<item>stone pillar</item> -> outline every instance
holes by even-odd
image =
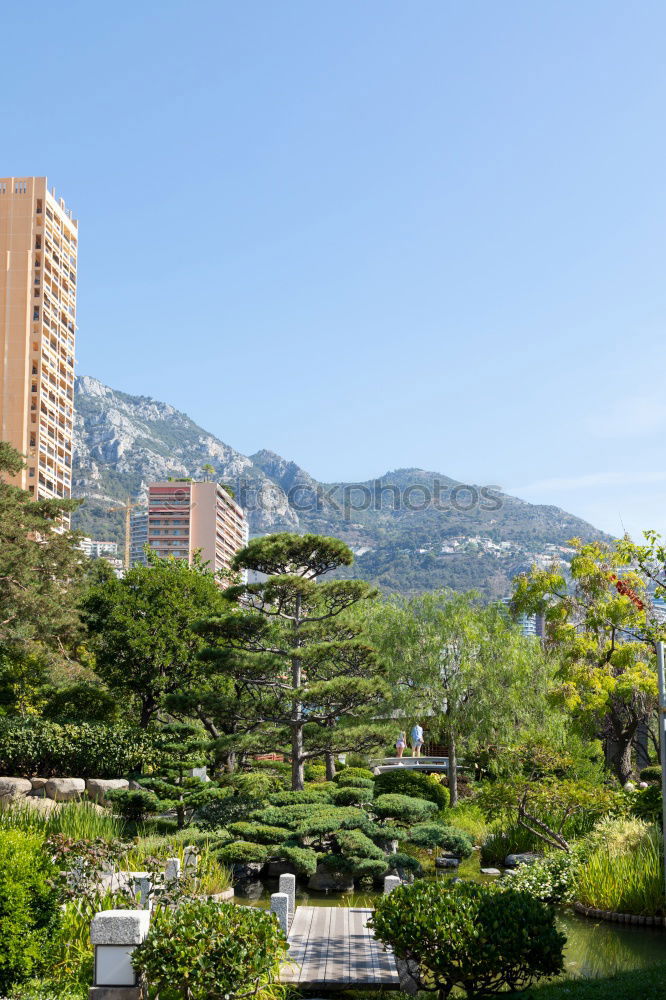
[[[270,906],[270,911],[275,914],[286,937],[289,932],[289,896],[285,893],[275,893],[271,895]]]
[[[169,885],[179,880],[181,872],[181,863],[179,858],[175,857],[171,857],[166,860],[165,875],[165,883]]]
[[[401,884],[401,879],[397,876],[386,876],[384,880],[384,894],[388,894],[390,893]]]
[[[279,879],[279,893],[287,895],[289,902],[289,908],[288,913],[290,927],[294,917],[295,907],[295,896],[296,878],[294,874],[282,874]]]
[[[196,847],[193,845],[184,846],[184,874],[193,876],[196,875],[198,864],[198,855]]]
[[[91,923],[90,937],[95,951],[94,974],[94,984],[89,991],[89,1000],[140,1000],[142,991],[131,963],[131,956],[136,947],[144,940],[149,930],[150,915],[148,910],[109,910],[96,914]]]
[[[135,895],[139,894],[140,900],[140,905],[142,909],[150,909],[151,904],[152,882],[149,872],[130,872],[129,875],[132,881],[132,888]]]

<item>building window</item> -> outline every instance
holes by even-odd
[[[40,308],[36,307],[33,310],[33,321],[38,321],[39,319],[39,309]]]
[[[38,214],[42,214],[43,208],[42,199],[37,199],[36,208],[36,213]]]
[[[39,250],[40,249],[42,248],[42,238],[40,234],[36,235],[35,245],[35,249]]]

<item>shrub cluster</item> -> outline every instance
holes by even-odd
[[[28,719],[0,718],[0,773],[22,776],[39,775],[74,775],[78,777],[119,777],[140,771],[147,766],[158,768],[162,759],[159,736],[148,731],[120,725],[108,725],[100,723],[57,723],[37,717]]]
[[[376,776],[374,780],[376,795],[393,794],[400,794],[424,799],[436,803],[439,810],[447,808],[449,804],[449,789],[433,776],[408,769],[403,770],[398,768],[384,772]]]
[[[473,852],[474,846],[470,837],[465,833],[457,828],[431,823],[424,823],[411,828],[409,838],[412,843],[420,847],[431,848],[439,847],[459,858],[469,858]]]
[[[48,945],[56,929],[60,917],[59,898],[54,884],[57,873],[44,850],[41,836],[18,830],[1,830],[0,835],[0,993],[4,996],[13,983],[33,975],[43,967],[48,953]]]
[[[277,979],[280,961],[285,951],[286,941],[278,924],[271,914],[260,909],[197,901],[182,904],[175,908],[161,908],[155,913],[147,939],[135,950],[132,960],[135,968],[145,976],[150,986],[151,996],[159,996],[161,1000],[209,1000],[213,997],[237,998],[251,996]]]
[[[440,997],[448,997],[455,987],[461,988],[468,997],[491,996],[508,986],[512,990],[524,989],[542,977],[558,974],[563,969],[563,948],[566,938],[556,929],[554,909],[526,893],[509,889],[503,891],[469,882],[460,882],[448,888],[439,883],[418,882],[410,886],[401,886],[378,901],[371,923],[378,939],[392,947],[397,957],[411,963],[422,989],[438,989]]]

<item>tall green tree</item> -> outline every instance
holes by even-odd
[[[366,620],[366,630],[388,668],[392,689],[400,704],[399,715],[418,720],[447,743],[449,755],[449,786],[452,806],[458,802],[457,762],[460,751],[473,754],[489,747],[497,747],[515,739],[517,727],[538,725],[542,715],[548,712],[546,697],[550,668],[538,644],[520,635],[499,605],[482,605],[478,594],[440,591],[408,599],[398,599],[372,610]]]
[[[79,535],[64,529],[63,517],[79,506],[79,501],[54,499],[34,500],[30,493],[8,482],[25,466],[21,455],[6,442],[0,442],[0,683],[2,701],[20,711],[29,707],[35,687],[50,665],[68,660],[78,634],[77,588],[84,560],[77,546]]]
[[[215,577],[196,556],[191,566],[185,561],[171,557],[162,559],[149,552],[149,565],[133,567],[122,579],[107,579],[91,587],[83,601],[82,616],[88,630],[90,647],[95,657],[96,671],[110,689],[122,696],[130,696],[138,704],[139,726],[146,727],[157,716],[167,695],[184,690],[199,678],[202,668],[200,656],[205,643],[193,627],[201,617],[218,613],[226,606]]]
[[[227,614],[202,624],[201,630],[211,644],[204,657],[215,670],[235,678],[252,696],[246,720],[268,725],[275,748],[287,741],[292,765],[292,787],[297,791],[304,787],[304,763],[313,756],[373,748],[383,740],[383,729],[370,718],[389,694],[374,650],[360,638],[360,627],[345,619],[345,612],[359,602],[371,600],[376,594],[367,583],[353,580],[318,582],[327,572],[353,563],[352,551],[340,540],[318,536],[281,533],[253,540],[235,556],[234,569],[252,571],[265,577],[263,581],[228,589],[227,597],[239,603],[229,606]]]
[[[547,644],[558,652],[560,660],[556,692],[562,705],[570,712],[584,734],[603,740],[607,764],[622,784],[631,778],[633,770],[632,748],[640,726],[647,723],[656,706],[658,694],[653,639],[664,631],[655,615],[648,594],[649,577],[640,564],[640,553],[627,542],[617,544],[589,543],[574,539],[575,553],[570,566],[571,578],[569,582],[558,568],[533,570],[516,580],[512,606],[518,611],[544,614],[546,621]]]

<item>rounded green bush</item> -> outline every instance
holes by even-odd
[[[0,994],[5,995],[13,984],[39,972],[44,967],[48,952],[48,946],[58,926],[60,915],[58,894],[54,886],[58,873],[43,847],[42,836],[18,830],[0,830]]]
[[[353,787],[342,787],[335,790],[332,794],[332,800],[336,805],[345,806],[349,806],[371,802],[373,795],[373,789],[365,787]]]
[[[332,793],[326,788],[321,790],[293,791],[284,791],[271,794],[266,798],[270,805],[278,807],[296,805],[320,804],[330,799]]]
[[[431,848],[439,847],[460,858],[470,857],[473,852],[474,846],[470,837],[462,831],[452,827],[433,823],[417,825],[410,830],[409,838],[410,842],[420,847]]]
[[[392,947],[397,957],[415,964],[417,981],[422,989],[438,989],[440,997],[448,997],[455,987],[462,988],[468,997],[492,996],[506,986],[515,991],[526,988],[543,977],[556,975],[563,970],[563,949],[566,938],[556,929],[554,909],[528,894],[508,889],[504,891],[470,882],[459,882],[448,888],[445,884],[420,881],[408,886],[404,885],[378,900],[370,923],[378,940]]]
[[[135,969],[144,976],[150,985],[151,995],[159,994],[160,1000],[212,1000],[216,998],[237,998],[250,996],[278,979],[280,961],[286,951],[286,939],[273,915],[261,909],[230,904],[195,901],[182,904],[175,908],[161,908],[154,915],[148,937],[134,952],[132,959]]]
[[[433,801],[396,794],[384,794],[377,797],[372,804],[372,811],[379,817],[383,819],[390,818],[406,824],[417,823],[432,817],[439,809]]]
[[[317,866],[317,855],[315,851],[307,848],[289,845],[281,845],[276,852],[276,856],[288,863],[295,869],[297,873],[306,876],[310,876],[315,873]]]
[[[326,767],[322,764],[306,763],[304,767],[304,777],[307,782],[324,782],[326,778]]]
[[[372,779],[360,777],[355,777],[354,775],[348,776],[343,772],[340,776],[336,776],[336,783],[339,788],[352,787],[374,789],[374,782]]]
[[[290,831],[280,827],[274,826],[263,825],[259,823],[241,821],[229,825],[228,829],[231,834],[243,841],[251,841],[269,845],[273,845],[278,844],[289,839],[292,835]]]
[[[233,864],[265,863],[269,855],[269,848],[265,845],[243,841],[237,841],[232,843],[223,845],[217,852],[217,857],[226,864]]]
[[[651,765],[642,769],[639,776],[641,780],[650,783],[661,783],[662,770],[660,765]]]
[[[343,777],[348,778],[360,778],[372,780],[373,778],[373,772],[367,768],[361,767],[349,767],[344,767],[343,769],[336,773],[333,780],[337,783],[339,783]]]
[[[388,855],[386,859],[387,863],[387,872],[397,874],[402,878],[406,875],[421,875],[423,872],[422,866],[418,858],[402,852],[397,852],[394,854]]]
[[[107,792],[107,798],[111,804],[113,812],[130,822],[141,823],[151,814],[158,813],[160,806],[156,793],[147,789],[115,789]]]
[[[446,786],[430,775],[407,769],[396,768],[379,774],[374,778],[375,792],[377,796],[387,794],[399,794],[428,800],[436,803],[440,810],[449,807],[449,791]]]
[[[639,818],[644,820],[649,823],[653,823],[661,825],[663,822],[662,799],[661,784],[650,784],[648,788],[636,792],[631,805],[631,813]]]

